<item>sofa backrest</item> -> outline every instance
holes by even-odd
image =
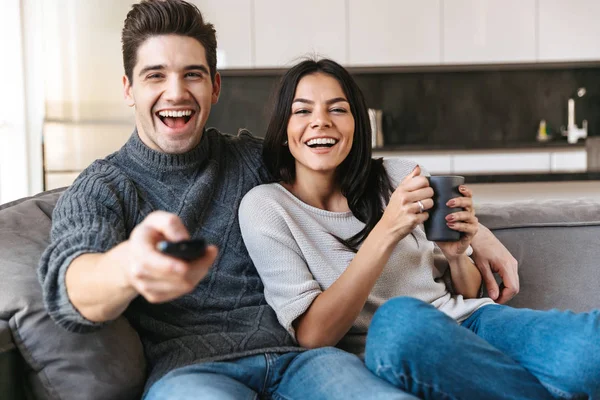
[[[575,311],[585,311],[600,307],[600,202],[582,199],[569,201],[550,200],[542,202],[523,202],[507,204],[481,205],[476,207],[476,212],[480,222],[491,229],[519,262],[520,293],[508,303],[512,306],[539,309],[569,309]]]

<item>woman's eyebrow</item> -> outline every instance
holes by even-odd
[[[326,104],[331,104],[339,102],[345,102],[349,103],[347,99],[342,97],[335,97],[337,98],[330,99],[326,101]],[[301,103],[310,104],[314,104],[314,101],[302,98],[298,98],[294,100],[292,104],[297,102]]]

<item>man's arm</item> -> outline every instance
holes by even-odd
[[[151,214],[139,225],[134,229],[129,239],[103,254],[84,254],[76,258],[68,267],[65,280],[70,301],[83,317],[93,322],[103,322],[113,320],[123,313],[133,299],[139,294],[152,303],[166,302],[192,291],[207,273],[217,254],[216,246],[209,246],[205,254],[201,259],[191,262],[186,262],[163,254],[156,250],[156,243],[161,240],[178,241],[188,239],[189,235],[180,219],[175,215],[159,211]]]
[[[479,224],[479,229],[477,233],[474,237],[471,244],[473,251],[472,258],[480,271],[486,286],[489,296],[499,303],[505,303],[515,296],[519,291],[518,262],[506,248],[493,234],[490,230],[481,224]],[[501,276],[504,286],[501,293],[493,274],[495,272]]]
[[[130,209],[137,199],[137,190],[112,166],[97,162],[88,168],[61,197],[53,213],[52,240],[42,257],[39,268],[39,276],[42,287],[45,305],[51,317],[61,326],[71,331],[84,332],[99,328],[103,322],[117,318],[139,293],[151,302],[168,301],[192,290],[207,272],[216,255],[216,248],[208,247],[205,258],[189,264],[167,256],[154,249],[159,240],[178,240],[187,238],[188,234],[178,217],[164,212],[152,213],[127,236],[127,227],[132,225],[136,209]]]

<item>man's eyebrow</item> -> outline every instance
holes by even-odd
[[[207,74],[209,74],[209,71],[207,67],[203,65],[189,65],[184,68],[185,71],[196,70],[200,70]]]
[[[337,98],[333,98],[326,101],[326,104],[333,104],[339,102],[345,102],[349,103],[349,102],[346,98],[342,97],[335,97]],[[301,103],[310,104],[314,104],[314,102],[310,100],[302,98],[298,98],[294,99],[292,104],[297,102]]]
[[[162,70],[165,68],[164,65],[150,65],[152,66],[147,66],[142,69],[139,74],[139,76],[141,76],[150,71],[155,71]]]
[[[162,65],[151,65],[145,67],[140,71],[139,76],[141,76],[150,71],[157,71],[164,70],[166,66]],[[206,66],[202,65],[189,65],[184,68],[184,71],[197,70],[199,70],[207,74],[209,74],[208,68]]]

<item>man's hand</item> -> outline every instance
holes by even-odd
[[[175,215],[161,211],[150,213],[133,231],[129,239],[118,251],[126,258],[127,262],[123,264],[125,283],[151,303],[159,303],[169,301],[191,292],[204,277],[215,260],[218,252],[216,246],[208,246],[203,257],[192,262],[188,262],[163,254],[156,249],[156,245],[160,240],[177,241],[189,239],[189,235],[181,220]]]
[[[494,236],[490,230],[479,223],[479,229],[472,241],[473,253],[472,257],[476,265],[480,271],[486,286],[489,296],[498,303],[505,303],[515,296],[519,291],[518,262],[500,241]],[[493,274],[495,272],[501,276],[504,286],[501,293]]]

